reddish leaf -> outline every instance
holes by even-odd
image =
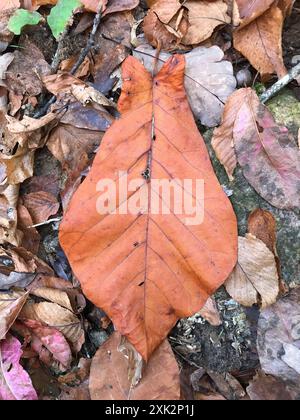
[[[237,230],[235,214],[213,171],[206,148],[195,124],[187,100],[183,85],[185,62],[183,56],[177,55],[171,58],[153,79],[138,60],[128,57],[123,68],[123,91],[119,104],[122,118],[114,123],[104,138],[90,174],[74,195],[60,229],[60,241],[79,280],[87,297],[106,312],[122,335],[126,336],[146,360],[163,340],[179,318],[194,314],[202,308],[208,298],[225,280],[234,267],[237,257]],[[127,204],[140,206],[134,201],[140,198],[140,192],[148,195],[144,209],[135,214],[98,214],[97,209],[97,185],[99,180],[108,179],[116,181],[118,191],[122,181],[117,171],[124,171],[130,180],[137,180],[136,192],[127,197]],[[186,191],[180,182],[187,178],[195,184],[197,179],[204,180],[205,213],[203,219],[186,222],[190,214],[186,209],[176,213],[171,204],[154,187],[154,180],[172,180],[182,193]],[[156,214],[150,210],[155,199],[166,208],[168,214]],[[116,209],[122,204],[117,199]],[[193,191],[188,197],[195,199]]]
[[[40,359],[46,364],[51,366],[52,358],[60,363],[62,370],[70,367],[72,359],[72,355],[70,347],[63,335],[57,329],[43,325],[41,322],[32,320],[24,320],[23,322],[28,329],[30,330],[32,334],[31,339],[32,343],[31,344],[33,349],[40,355]]]
[[[260,195],[273,206],[284,209],[300,208],[300,187],[299,183],[300,175],[300,154],[296,143],[285,127],[277,125],[271,113],[265,106],[261,104],[255,92],[248,88],[245,100],[238,113],[236,118],[233,132],[233,136],[238,162],[243,169],[243,173],[247,179]]]
[[[32,385],[30,378],[28,374],[19,363],[22,355],[21,344],[15,337],[9,335],[6,339],[0,342],[0,400],[37,400],[37,395]]]

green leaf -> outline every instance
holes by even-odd
[[[50,27],[55,38],[58,39],[61,34],[62,34],[68,25],[71,18],[75,9],[81,6],[80,0],[59,0],[56,6],[53,7],[49,16],[47,20]]]
[[[9,20],[8,25],[8,29],[13,33],[16,35],[20,35],[21,33],[22,28],[27,25],[36,25],[41,21],[42,17],[38,12],[31,12],[27,10],[23,9],[18,9],[11,17]]]

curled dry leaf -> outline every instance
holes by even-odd
[[[115,107],[115,103],[107,98],[100,92],[91,86],[69,74],[63,73],[44,77],[43,81],[46,87],[49,91],[55,95],[62,94],[72,94],[75,98],[77,100],[84,105],[92,103],[108,107]]]
[[[8,290],[12,288],[12,287],[25,288],[34,280],[35,276],[35,274],[29,273],[16,272],[12,272],[8,275],[0,274],[0,290]]]
[[[103,14],[103,16],[105,16],[113,13],[122,12],[135,9],[139,4],[139,0],[110,0]]]
[[[0,342],[0,400],[37,400],[38,398],[36,392],[33,387],[31,380],[27,372],[23,368],[20,363],[20,361],[22,354],[21,344],[15,337],[8,335],[6,339]]]
[[[4,339],[6,335],[17,318],[22,308],[26,302],[28,297],[28,293],[21,291],[14,291],[9,293],[0,293],[0,342]],[[0,290],[2,288],[0,282]]]
[[[221,126],[214,130],[212,141],[212,146],[219,160],[223,165],[231,182],[234,179],[233,176],[234,171],[237,165],[237,160],[233,140],[233,130],[237,115],[241,107],[245,100],[247,93],[247,89],[239,89],[231,95],[226,102],[222,118]]]
[[[233,74],[233,68],[231,63],[224,60],[224,53],[219,47],[215,46],[210,48],[199,47],[184,55],[186,61],[185,76],[184,82],[190,105],[196,119],[200,120],[202,124],[208,127],[214,127],[220,123],[222,113],[224,108],[224,104],[236,88],[236,80]],[[157,52],[147,45],[142,45],[135,50],[134,55],[144,64],[148,71],[152,72],[154,67],[154,59]],[[159,57],[158,70],[169,59],[171,55],[166,53],[161,53]]]
[[[263,371],[267,374],[276,376],[292,385],[299,394],[300,390],[300,309],[300,287],[292,291],[289,295],[279,300],[277,303],[261,312],[258,324],[258,350],[260,361]]]
[[[126,336],[146,361],[163,340],[179,318],[189,316],[199,311],[209,297],[224,281],[235,265],[237,256],[237,230],[235,214],[213,171],[205,145],[194,122],[183,87],[185,62],[183,55],[175,55],[164,66],[154,79],[136,58],[128,57],[123,67],[123,91],[118,106],[123,117],[114,123],[104,138],[90,173],[73,197],[60,228],[60,241],[85,294],[95,305],[104,309],[122,335]],[[176,179],[198,179],[204,179],[204,193],[206,202],[204,219],[190,222],[184,208],[176,215],[171,205],[154,189],[153,180],[172,179],[180,187]],[[129,196],[120,199],[113,194],[112,210],[119,208],[121,204],[139,206],[138,202],[143,203],[143,210],[123,213],[97,210],[97,184],[102,178],[115,181],[117,190],[121,189],[122,175],[116,175],[120,170],[128,176],[129,181],[136,180],[136,186]],[[167,206],[167,214],[152,214],[150,196],[156,197],[160,206]],[[147,170],[150,160],[151,168]]]
[[[249,234],[244,237],[239,237],[239,244],[238,263],[234,270],[225,284],[226,289],[232,298],[242,305],[250,307],[255,304],[261,304],[263,308],[275,303],[279,293],[279,280],[275,258],[273,254],[262,241]]]
[[[14,118],[7,115],[6,118],[8,122],[7,129],[10,132],[16,134],[25,133],[29,133],[33,131],[39,130],[57,118],[57,114],[51,112],[46,115],[38,119],[27,117],[29,116],[24,116],[22,120],[18,120]]]
[[[253,67],[260,72],[262,76],[268,76],[276,72],[279,78],[280,78],[286,75],[287,71],[284,64],[282,54],[282,33],[284,17],[282,11],[275,5],[251,23],[241,29],[234,32],[233,36],[235,49],[236,49],[249,60]]]
[[[199,44],[208,39],[212,34],[215,28],[223,24],[227,24],[231,22],[231,18],[227,15],[228,6],[223,0],[207,1],[192,1],[188,0],[183,3],[178,0],[158,0],[152,5],[150,10],[144,20],[144,34],[153,47],[169,50],[175,49],[180,44],[188,45]]]
[[[96,354],[92,362],[90,378],[90,392],[92,400],[180,400],[180,392],[179,369],[171,348],[167,340],[164,341],[152,356],[144,371],[142,380],[136,387],[132,387],[128,377],[128,361],[122,353],[118,349],[120,343],[121,337],[119,333],[115,332],[108,341],[103,344]]]
[[[300,208],[300,153],[296,143],[288,129],[276,123],[271,113],[265,106],[261,104],[255,92],[250,89],[246,89],[247,93],[245,100],[238,113],[235,122],[233,133],[234,143],[238,161],[243,170],[243,174],[249,182],[264,199],[274,206],[283,209],[287,209]]]
[[[19,316],[19,320],[36,320],[51,327],[54,327],[62,333],[71,345],[71,346],[75,353],[79,352],[85,340],[84,333],[80,321],[73,312],[64,308],[57,304],[53,303],[44,302],[36,304],[35,303],[27,302]]]

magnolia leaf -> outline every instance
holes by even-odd
[[[23,27],[27,25],[36,25],[41,21],[42,17],[38,12],[31,12],[27,10],[23,9],[18,9],[10,19],[8,23],[8,29],[16,35],[20,35]]]
[[[194,121],[184,89],[185,58],[181,55],[174,55],[154,78],[136,58],[128,57],[123,66],[123,91],[118,105],[122,117],[113,124],[104,137],[90,173],[73,196],[60,228],[60,241],[86,296],[97,306],[105,311],[121,334],[126,336],[145,360],[149,359],[153,351],[160,345],[179,318],[193,315],[203,307],[209,297],[226,279],[234,267],[237,257],[237,229],[236,218],[229,200],[219,183],[211,165],[206,147]],[[188,203],[174,207],[174,200],[167,199],[162,191],[157,191],[155,184],[173,182],[182,198],[186,194],[191,198],[196,198],[198,212],[190,209]],[[99,188],[100,181],[105,183],[108,178],[118,191],[123,188],[121,196],[111,193],[111,209],[103,210],[101,204],[102,197]],[[204,210],[200,191],[196,192],[197,180],[204,180],[203,189],[205,200]],[[195,186],[189,194],[184,184],[184,179]],[[122,174],[126,174],[131,185],[128,192]],[[200,217],[201,207],[205,213]],[[189,215],[199,216],[191,219]]]
[[[81,6],[80,0],[59,0],[56,6],[52,8],[47,20],[52,32],[54,37],[58,39],[60,35],[64,32],[70,21],[73,16],[73,12],[79,7]]]

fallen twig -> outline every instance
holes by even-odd
[[[95,36],[101,21],[102,13],[102,5],[101,5],[94,19],[93,27],[85,47],[82,51],[77,61],[72,68],[70,72],[71,75],[75,75],[75,74],[82,64],[89,53],[91,49],[95,43]],[[54,96],[49,99],[49,100],[41,109],[34,114],[34,118],[39,118],[46,114],[50,106],[56,101],[56,97]],[[51,66],[52,70],[56,68],[55,74],[57,70],[59,65],[60,60],[59,55],[60,57],[60,44],[63,40],[66,34],[64,33],[61,38],[54,58]]]
[[[279,80],[272,86],[268,89],[260,96],[260,100],[262,103],[266,103],[267,101],[273,97],[293,80],[298,76],[300,75],[300,63],[294,67],[290,70],[288,74]]]
[[[64,41],[66,37],[69,32],[69,28],[66,28],[64,32],[61,35],[59,39],[57,48],[51,64],[51,70],[52,74],[55,74],[58,70],[61,60],[61,51],[64,44]]]
[[[33,225],[26,227],[29,228],[34,228],[39,227],[53,223],[60,222],[62,219],[62,217],[57,217],[59,218],[50,219],[46,221]]]

